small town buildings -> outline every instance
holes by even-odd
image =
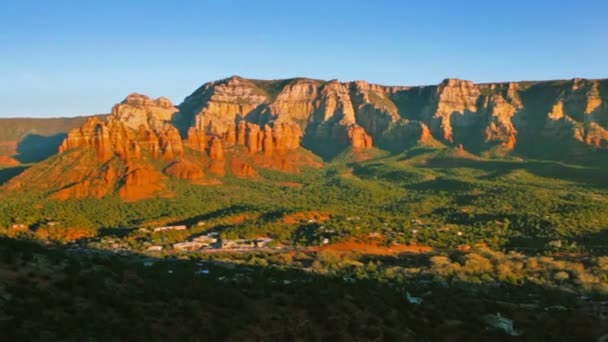
[[[255,238],[255,243],[256,247],[267,247],[270,242],[274,240],[273,239],[268,237],[261,237],[256,239]]]
[[[197,242],[191,241],[184,241],[186,242],[182,242],[174,244],[173,247],[176,250],[184,251],[185,250],[195,250],[199,249],[203,247],[203,244]]]
[[[266,237],[262,237],[254,239],[245,239],[227,240],[227,239],[219,241],[219,247],[222,248],[228,249],[232,248],[236,249],[257,248],[266,247],[273,239]]]
[[[165,231],[172,230],[187,230],[187,226],[183,225],[179,225],[175,226],[170,226],[156,227],[152,230],[155,232]]]
[[[220,248],[251,248],[255,247],[255,244],[253,240],[241,239],[233,240],[229,240],[225,239],[227,240],[221,240],[220,243]]]
[[[163,246],[155,245],[151,246],[150,246],[145,250],[148,252],[159,252],[163,250]]]
[[[197,237],[193,239],[192,238],[192,242],[200,243],[203,247],[208,247],[213,245],[217,243],[218,239],[216,237],[212,237],[208,235],[205,235]]]

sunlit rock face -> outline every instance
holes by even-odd
[[[324,157],[347,150],[359,152],[377,147],[397,154],[416,145],[434,147],[451,146],[469,154],[551,156],[584,159],[594,152],[608,149],[608,81],[579,79],[559,81],[494,83],[480,84],[458,79],[447,79],[435,86],[382,86],[362,81],[346,82],[317,80],[301,78],[269,81],[233,77],[204,84],[176,107],[166,98],[152,99],[142,94],[132,94],[113,108],[107,117],[91,117],[85,123],[69,132],[59,148],[59,155],[32,167],[8,183],[4,189],[29,187],[42,189],[56,198],[120,196],[125,199],[135,200],[157,196],[172,196],[166,180],[173,178],[204,184],[214,182],[214,177],[234,176],[256,179],[260,177],[259,168],[271,168],[287,172],[297,172],[301,166],[320,165],[307,150]],[[4,156],[0,161],[4,165],[18,165],[18,161]]]

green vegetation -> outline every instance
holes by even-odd
[[[390,99],[376,93],[376,92],[371,91],[369,94],[370,100],[371,102],[386,108],[389,111],[393,113],[398,113],[399,111],[396,105]]]
[[[4,275],[0,293],[0,327],[3,337],[12,340],[225,340],[323,340],[340,341],[363,340],[444,340],[446,336],[459,340],[483,341],[508,338],[504,331],[492,329],[485,322],[486,315],[498,312],[514,321],[515,328],[528,340],[594,340],[593,328],[594,321],[571,289],[571,284],[596,283],[596,278],[607,279],[606,258],[595,259],[589,266],[546,258],[528,258],[517,254],[503,254],[486,251],[462,255],[425,257],[409,257],[374,259],[330,252],[285,254],[208,255],[203,259],[152,259],[134,255],[122,256],[57,248],[49,249],[28,241],[0,239],[0,271]],[[411,303],[406,299],[409,293],[423,300],[420,304]],[[310,267],[310,272],[301,271],[301,267]],[[533,279],[548,279],[546,284]],[[593,302],[602,298],[593,296]]]
[[[0,255],[0,328],[10,340],[188,339],[215,340],[439,340],[448,335],[456,339],[483,340],[507,338],[504,332],[490,329],[483,317],[499,312],[515,322],[515,328],[529,340],[593,340],[595,319],[589,308],[608,297],[608,259],[604,255],[608,244],[608,184],[604,165],[584,166],[545,161],[477,158],[454,150],[417,147],[397,156],[373,151],[367,161],[357,162],[353,151],[342,154],[324,167],[291,174],[262,169],[260,181],[225,177],[222,186],[196,186],[184,181],[172,180],[170,186],[177,196],[128,203],[116,198],[59,201],[33,194],[17,196],[3,194],[0,207]],[[172,245],[215,231],[221,240],[267,236],[274,239],[269,248],[241,251],[176,251]],[[380,248],[430,246],[428,253],[376,255],[348,249],[331,249],[333,242],[345,245],[366,244]],[[189,229],[155,232],[150,228],[183,223]],[[407,293],[422,300],[421,304],[408,303]],[[163,247],[161,251],[145,252],[150,246]],[[583,303],[581,294],[591,299]]]
[[[376,232],[393,242],[424,244],[439,248],[452,248],[465,244],[484,243],[494,248],[534,249],[539,250],[548,249],[551,241],[560,240],[564,250],[598,252],[606,248],[608,220],[608,181],[601,166],[579,166],[554,162],[484,159],[473,157],[461,157],[453,150],[415,149],[393,157],[378,153],[376,158],[362,162],[350,162],[347,156],[338,158],[323,169],[309,169],[299,174],[286,174],[274,171],[262,171],[263,180],[255,181],[226,177],[222,186],[197,186],[181,181],[173,181],[171,188],[178,195],[173,198],[158,198],[136,202],[124,202],[117,198],[58,201],[35,196],[4,197],[0,204],[0,227],[10,227],[14,224],[24,224],[35,229],[49,220],[59,221],[65,228],[88,228],[100,231],[143,227],[149,222],[182,223],[192,226],[199,221],[209,221],[204,229],[212,229],[230,237],[249,237],[265,235],[289,244],[317,244],[320,238],[329,237],[334,241],[363,237]],[[308,216],[287,223],[285,219],[294,213],[326,213],[330,219],[326,222],[308,223]],[[251,215],[250,219],[237,222],[228,222],[233,215]]]

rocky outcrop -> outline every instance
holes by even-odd
[[[141,94],[134,93],[127,96],[125,100],[113,107],[111,114],[112,118],[123,123],[127,127],[137,130],[142,126],[148,130],[157,130],[161,129],[164,123],[171,120],[173,116],[177,111],[169,99],[162,97],[157,99],[153,99]]]
[[[579,79],[575,79],[566,86],[561,87],[560,95],[552,107],[547,118],[547,122],[541,134],[545,137],[551,139],[556,137],[561,139],[572,137],[577,141],[584,144],[598,148],[608,148],[608,107],[606,104],[606,94],[601,94],[600,89],[600,81],[594,81]]]
[[[224,159],[224,154],[223,145],[220,139],[216,136],[210,140],[209,152],[209,156],[212,160],[217,161],[223,161]]]
[[[475,115],[478,111],[477,106],[477,102],[480,95],[480,90],[473,82],[456,79],[446,79],[437,88],[434,102],[431,106],[434,110],[430,114],[430,125],[432,132],[436,133],[444,140],[450,142],[454,142],[452,122],[457,126],[462,126],[473,125],[479,118]]]
[[[131,94],[124,101],[113,108],[112,113],[105,121],[95,118],[89,119],[82,127],[71,130],[59,149],[59,153],[80,147],[95,149],[100,162],[107,162],[116,156],[126,160],[139,159],[144,151],[156,158],[161,156],[167,160],[180,156],[183,152],[182,140],[178,130],[168,122],[177,110],[168,99],[162,98],[154,100],[139,94]]]
[[[517,92],[518,86],[514,83],[510,83],[508,87],[506,99],[501,93],[487,96],[482,107],[487,108],[488,117],[488,121],[485,126],[484,135],[485,142],[490,144],[495,143],[499,145],[502,150],[509,151],[514,150],[517,140],[517,131],[514,125],[513,120],[515,114],[523,108]]]
[[[324,157],[331,156],[348,148],[358,151],[357,156],[372,155],[361,151],[375,147],[398,153],[417,145],[436,147],[447,145],[466,153],[507,154],[545,156],[552,150],[555,158],[580,157],[591,151],[608,150],[608,80],[591,80],[577,79],[565,81],[476,84],[467,80],[447,79],[435,86],[412,87],[382,86],[360,81],[342,83],[335,80],[329,82],[302,78],[272,81],[250,80],[235,76],[204,84],[176,107],[166,98],[152,99],[140,94],[132,94],[115,106],[108,117],[91,117],[81,126],[70,131],[59,148],[60,156],[45,163],[48,169],[32,167],[7,186],[14,188],[46,178],[50,185],[45,188],[57,198],[82,197],[102,197],[116,192],[124,198],[139,199],[166,193],[165,179],[172,177],[202,183],[206,177],[228,176],[260,178],[256,168],[269,168],[289,172],[318,163],[304,148]],[[43,178],[35,172],[47,173]],[[5,157],[4,164],[13,163]],[[60,168],[69,172],[54,172]]]
[[[184,152],[182,140],[178,130],[168,122],[177,110],[166,97],[154,100],[139,94],[131,94],[122,102],[114,107],[110,116],[105,120],[91,118],[81,127],[71,130],[59,148],[60,153],[81,149],[94,151],[97,161],[102,165],[116,163],[127,166],[117,169],[109,167],[104,175],[96,175],[94,166],[90,172],[74,177],[79,179],[74,185],[57,193],[56,197],[104,196],[117,189],[120,196],[125,199],[134,200],[150,197],[162,189],[162,173],[145,161],[146,158],[159,158],[170,161],[180,157]],[[102,179],[106,182],[97,187],[91,185],[91,180]],[[88,194],[85,188],[99,189],[93,194]],[[188,174],[171,169],[181,176]]]
[[[238,119],[254,116],[259,106],[267,101],[267,97],[263,90],[259,89],[253,82],[237,76],[234,76],[227,79],[208,83],[196,90],[192,95],[188,96],[180,107],[190,115],[195,116],[194,121],[194,127],[206,134],[211,135],[224,136],[235,124]]]
[[[0,168],[5,167],[13,167],[18,166],[21,164],[16,159],[6,156],[0,156]]]
[[[119,189],[119,194],[123,199],[130,200],[139,200],[149,198],[158,194],[164,187],[163,180],[163,175],[151,165],[145,164],[140,165],[130,165],[127,167],[126,174],[121,178],[122,185]]]
[[[198,165],[191,161],[184,159],[180,159],[170,164],[165,170],[165,174],[181,179],[198,181],[203,179],[205,175],[203,169]]]
[[[364,129],[360,126],[356,125],[353,125],[348,128],[347,132],[349,140],[349,144],[355,149],[359,149],[370,148],[372,147],[372,137],[366,133]]]

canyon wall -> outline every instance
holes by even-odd
[[[453,146],[476,154],[533,156],[584,159],[595,152],[608,149],[608,80],[577,80],[480,84],[458,79],[446,79],[438,85],[416,87],[375,85],[362,81],[349,82],[325,81],[301,78],[274,81],[254,80],[234,76],[229,78],[204,84],[176,107],[166,98],[152,99],[140,94],[132,94],[115,106],[108,117],[91,117],[85,123],[69,132],[59,147],[59,155],[29,170],[9,183],[7,188],[15,188],[36,182],[36,170],[45,167],[55,185],[48,187],[56,198],[101,197],[116,193],[126,199],[139,199],[161,194],[170,195],[164,184],[170,177],[200,183],[229,174],[239,177],[259,177],[256,168],[273,168],[285,171],[297,170],[298,158],[308,163],[312,159],[300,158],[298,153],[308,150],[327,159],[349,148],[355,152],[375,147],[397,153],[414,146]],[[55,172],[58,166],[68,170],[63,173]],[[5,157],[1,162],[8,164],[15,162]]]

